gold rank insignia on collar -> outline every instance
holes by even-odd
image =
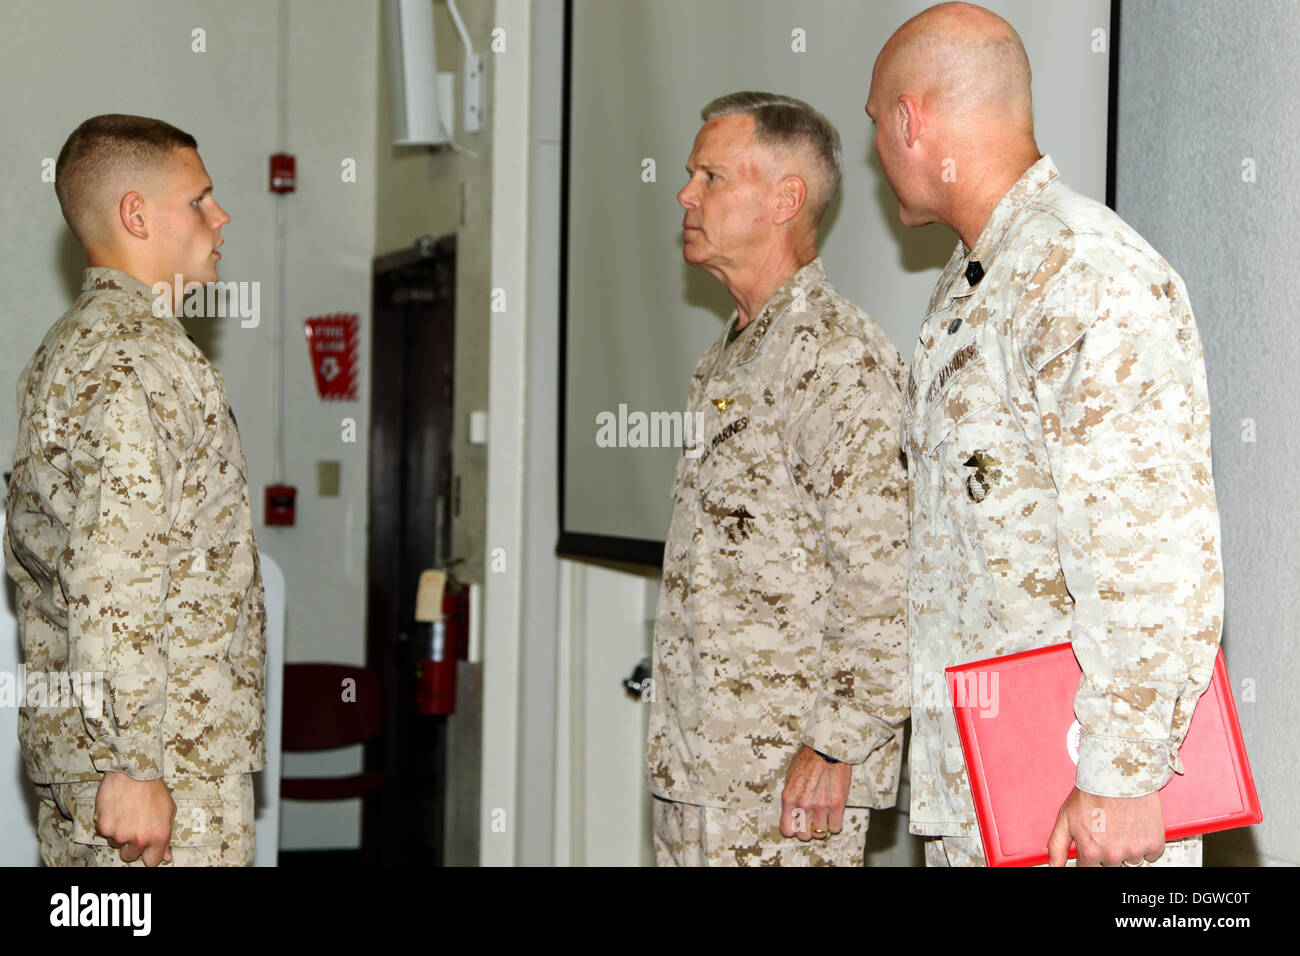
[[[1000,468],[1001,462],[984,451],[977,449],[971,457],[962,464],[967,467],[976,468],[975,472],[968,477],[967,488],[971,500],[977,503],[983,501],[993,486],[999,482],[1003,475]]]
[[[730,406],[734,404],[735,399],[723,397],[721,398],[712,399],[712,404],[716,407],[719,412],[725,412]]]

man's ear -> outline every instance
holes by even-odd
[[[913,147],[922,134],[924,125],[918,99],[910,94],[903,94],[899,96],[896,114],[900,136],[905,145],[909,148]]]
[[[774,221],[777,226],[796,218],[807,202],[808,192],[807,185],[803,178],[795,175],[787,175],[780,180],[777,186],[777,203]]]
[[[145,214],[145,199],[137,192],[133,191],[125,194],[120,201],[118,210],[121,223],[127,232],[138,239],[149,239],[149,234]]]

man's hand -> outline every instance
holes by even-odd
[[[850,789],[852,765],[843,763],[830,764],[808,745],[801,745],[793,759],[787,772],[782,797],[781,833],[786,837],[795,836],[804,841],[811,839],[813,830],[839,833],[842,827],[843,811]]]
[[[1164,852],[1163,808],[1158,793],[1132,798],[1099,797],[1075,788],[1062,806],[1048,842],[1050,866],[1065,866],[1071,842],[1077,847],[1077,866],[1101,866],[1138,865],[1143,859],[1154,863]]]
[[[107,839],[109,845],[119,850],[122,861],[129,863],[143,855],[146,866],[157,866],[161,861],[171,862],[172,856],[169,845],[172,823],[176,810],[171,794],[163,780],[137,781],[124,772],[107,772],[101,782],[95,800],[95,830]]]

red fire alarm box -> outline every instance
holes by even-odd
[[[296,490],[295,486],[281,485],[271,485],[266,487],[265,520],[265,525],[293,526],[295,522],[295,512]]]
[[[270,188],[272,192],[281,193],[291,193],[295,191],[295,171],[296,163],[294,155],[283,153],[277,153],[270,156]]]

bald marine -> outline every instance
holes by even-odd
[[[1030,64],[1019,36],[1007,21],[989,10],[966,3],[948,3],[927,9],[906,22],[884,45],[875,63],[866,111],[876,125],[876,144],[884,173],[899,200],[900,221],[911,227],[937,221],[952,228],[970,248],[995,205],[1025,169],[1041,157],[1034,137]]]
[[[1202,350],[1185,285],[1169,263],[1111,209],[1068,188],[1035,139],[1029,63],[1021,39],[1003,17],[970,3],[944,3],[904,22],[877,55],[866,105],[880,162],[905,225],[943,224],[959,239],[935,287],[918,333],[903,403],[903,433],[911,491],[908,587],[910,670],[916,680],[959,664],[1069,642],[1083,676],[1070,702],[1079,739],[1071,791],[1036,798],[1026,778],[1016,781],[1020,820],[1038,831],[1024,851],[1063,867],[1073,849],[1080,866],[1200,866],[1200,837],[1166,841],[1160,790],[1179,769],[1176,756],[1197,698],[1208,684],[1222,628],[1223,574],[1210,451],[1210,410]],[[909,830],[924,838],[927,865],[976,866],[988,863],[952,705],[923,698],[913,685]]]
[[[1021,40],[1009,23],[992,11],[964,3],[949,3],[930,8],[905,23],[891,38],[882,51],[876,66],[889,81],[886,92],[908,91],[922,95],[954,121],[965,120],[964,125],[978,125],[978,118],[998,114],[1032,129],[1031,68]]]

